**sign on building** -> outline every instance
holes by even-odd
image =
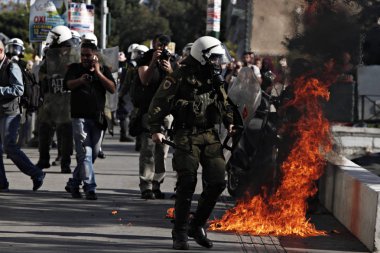
[[[206,32],[211,35],[217,37],[219,36],[220,29],[221,15],[221,7],[222,1],[220,0],[208,0],[207,7],[207,23]]]
[[[94,5],[87,5],[84,3],[69,3],[68,24],[68,26],[71,30],[75,30],[82,34],[89,32],[94,32],[94,26],[95,12]]]
[[[94,32],[94,22],[95,14],[94,5],[87,5],[83,3],[73,3],[69,0],[31,0],[30,5],[29,32],[29,37],[31,42],[40,42],[45,41],[48,33],[53,27],[60,25],[68,26],[71,30],[75,30],[82,34],[88,32]]]
[[[67,0],[31,0],[30,7],[29,30],[29,38],[31,42],[41,42],[45,40],[49,31],[54,27],[60,25],[67,25],[68,8],[68,4]]]

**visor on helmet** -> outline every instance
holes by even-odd
[[[13,56],[17,55],[21,55],[23,52],[23,47],[21,45],[13,44],[8,44],[10,45],[6,45],[6,50],[5,48],[6,53],[11,55]]]
[[[229,53],[227,49],[223,43],[216,45],[206,49],[202,51],[203,55],[204,58],[207,59],[214,64],[226,64],[232,61],[232,58]]]

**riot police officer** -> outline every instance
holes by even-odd
[[[204,227],[216,203],[217,199],[225,188],[225,162],[222,152],[222,147],[214,125],[223,122],[230,135],[234,133],[232,111],[223,87],[222,63],[227,63],[226,59],[230,59],[228,52],[218,39],[208,36],[204,36],[196,40],[191,48],[190,55],[182,63],[180,68],[164,79],[151,102],[149,110],[149,123],[153,141],[157,143],[162,142],[165,136],[161,131],[161,122],[167,114],[172,113],[174,117],[174,142],[177,148],[173,157],[173,169],[178,173],[175,206],[175,223],[172,231],[173,243],[173,248],[179,250],[185,250],[189,249],[188,236],[193,237],[197,243],[206,248],[210,248],[214,245],[207,237]],[[193,195],[197,181],[197,170],[201,163],[203,171],[204,188],[198,203],[196,212],[188,227],[188,219]]]
[[[39,146],[39,159],[37,166],[44,168],[50,167],[50,156],[49,152],[55,130],[56,130],[59,142],[58,144],[61,157],[61,173],[71,173],[70,165],[71,163],[71,155],[73,151],[73,139],[70,112],[70,93],[63,88],[63,83],[64,73],[62,72],[71,60],[70,48],[76,46],[71,31],[68,27],[60,25],[53,28],[49,33],[46,40],[48,47],[45,62],[42,63],[39,74],[44,100],[43,104],[38,112]]]

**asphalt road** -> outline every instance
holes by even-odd
[[[64,189],[65,184],[70,175],[60,173],[59,166],[46,169],[47,174],[44,185],[38,192],[32,192],[32,183],[29,177],[21,173],[9,159],[4,159],[10,186],[10,193],[0,193],[0,253],[51,253],[124,252],[170,252],[172,244],[171,233],[172,221],[166,218],[166,210],[175,204],[171,197],[175,183],[175,175],[171,167],[171,154],[168,159],[168,173],[162,188],[166,195],[166,200],[141,200],[138,186],[138,153],[134,151],[134,143],[118,143],[118,136],[113,137],[106,135],[103,147],[107,159],[98,159],[95,164],[98,200],[73,199]],[[200,247],[194,241],[190,240],[190,252],[338,252],[369,252],[366,248],[330,214],[321,207],[316,214],[309,216],[318,229],[326,230],[329,235],[308,238],[290,237],[258,236],[242,234],[214,232],[208,232],[209,236],[214,242],[214,246],[211,250]],[[225,192],[217,204],[212,217],[221,217],[226,209],[233,206],[234,200]],[[38,149],[28,148],[24,151],[35,163],[38,158]],[[195,206],[200,193],[200,186],[198,184],[193,204]],[[52,149],[52,158],[56,156],[56,150]],[[72,167],[76,164],[74,156],[72,156]]]

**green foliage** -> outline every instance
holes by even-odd
[[[25,42],[27,42],[29,39],[28,29],[29,25],[29,12],[25,10],[21,9],[23,10],[0,12],[0,31],[6,35],[10,38],[19,38]]]
[[[177,52],[181,52],[183,47],[187,44],[206,34],[207,0],[152,0],[150,6],[140,5],[138,0],[113,0],[107,2],[111,16],[111,29],[110,34],[107,38],[107,47],[119,46],[121,50],[126,50],[131,43],[142,43],[152,38],[159,33],[169,34],[176,45]],[[8,12],[0,13],[0,31],[10,37],[17,37],[26,42],[28,41],[29,15],[28,10],[20,10],[13,12]],[[95,7],[95,35],[100,39],[101,11],[101,0],[92,0],[92,3]],[[73,2],[84,2],[81,0],[73,0]]]
[[[147,39],[153,38],[155,34],[159,33],[163,33],[171,35],[171,33],[168,20],[153,13],[147,7],[143,6],[133,6],[126,9],[123,17],[119,21],[117,26],[118,30],[114,32],[118,32],[120,37],[119,41],[119,45],[122,50],[126,50],[130,44],[135,43],[140,43]],[[120,29],[122,27],[125,29]]]
[[[193,41],[199,37],[205,35],[206,25],[206,17],[207,1],[201,0],[170,0],[152,1],[152,6],[147,6],[138,4],[139,0],[130,0],[128,1],[117,0],[113,1],[108,1],[110,11],[112,14],[112,28],[111,35],[108,39],[108,46],[120,45],[121,50],[126,50],[131,43],[141,43],[149,39],[153,38],[155,34],[162,33],[171,35],[172,41],[176,43],[176,50],[180,52],[186,44]],[[100,9],[100,1],[97,0],[92,2]]]

